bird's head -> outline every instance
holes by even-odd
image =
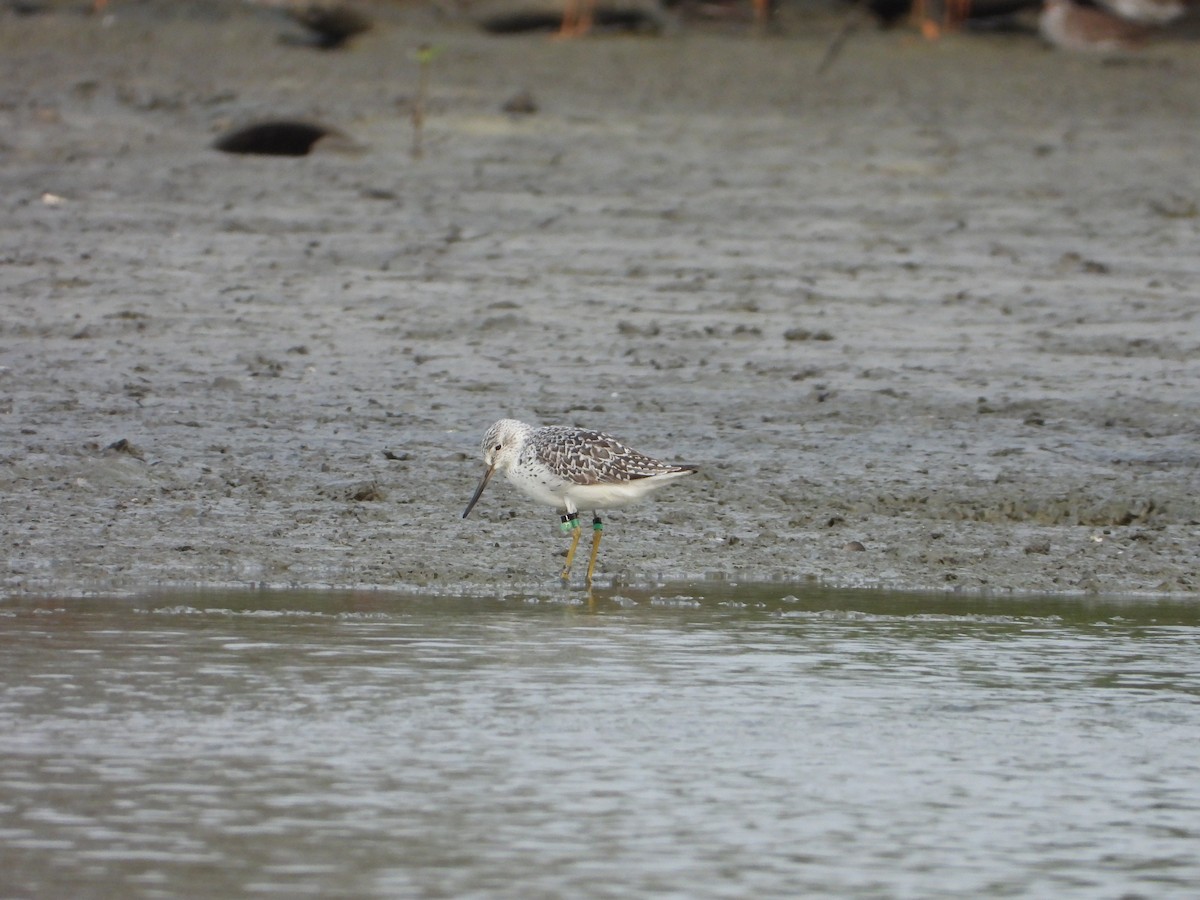
[[[467,517],[480,497],[495,471],[506,471],[513,465],[519,454],[523,443],[524,435],[531,429],[527,424],[511,419],[502,419],[493,424],[486,432],[481,442],[482,457],[487,467],[472,498],[463,514],[463,518]]]

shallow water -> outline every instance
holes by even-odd
[[[789,589],[785,586],[695,585],[600,596],[590,605],[553,598],[455,599],[372,593],[176,593],[139,598],[0,601],[0,895],[7,897],[444,896],[448,897],[769,896],[1193,896],[1200,874],[1200,604],[1184,602],[1039,599],[989,600]]]

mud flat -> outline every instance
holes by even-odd
[[[293,25],[241,3],[128,3],[103,20],[60,9],[29,17],[4,13],[0,76],[0,534],[4,593],[137,589],[170,583],[378,586],[481,593],[552,589],[563,545],[555,516],[497,482],[465,524],[459,516],[479,474],[477,439],[500,416],[603,427],[645,451],[702,465],[702,474],[610,518],[599,576],[606,584],[701,576],[978,591],[1195,592],[1200,588],[1200,321],[1200,195],[1197,190],[1200,53],[1182,40],[1116,60],[1051,53],[1029,35],[953,36],[932,45],[898,32],[857,34],[830,70],[815,73],[838,17],[797,18],[768,40],[730,29],[554,42],[537,35],[496,37],[423,8],[378,7],[376,28],[334,53],[279,40]],[[279,118],[321,123],[345,136],[307,157],[283,158],[221,154],[212,143],[232,126]],[[414,159],[408,113],[416,86],[416,47],[434,45],[422,159]],[[501,107],[526,90],[537,112],[509,115]]]

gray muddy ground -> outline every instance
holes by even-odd
[[[565,548],[554,515],[497,481],[466,523],[459,517],[480,473],[478,438],[501,415],[605,428],[645,451],[700,464],[704,472],[608,519],[601,582],[709,576],[978,591],[1196,592],[1200,587],[1200,320],[1200,55],[1194,42],[1167,42],[1117,61],[1049,52],[1030,35],[960,35],[930,44],[902,32],[859,32],[827,73],[814,70],[840,20],[831,13],[791,19],[782,37],[684,27],[663,37],[494,37],[426,8],[376,7],[380,24],[345,51],[325,53],[279,39],[293,29],[274,13],[233,3],[126,3],[101,20],[61,7],[43,15],[0,14],[0,471],[4,593],[148,588],[161,583],[338,584],[477,592],[551,589]],[[350,140],[304,158],[235,157],[210,147],[229,126],[285,115],[338,127]],[[413,160],[407,108],[416,85],[415,47],[435,44],[424,157]],[[532,92],[537,113],[509,116],[500,107],[521,89]]]

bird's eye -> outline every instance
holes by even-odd
[[[494,448],[495,451],[500,451],[502,448],[502,444],[498,443],[497,443]]]

